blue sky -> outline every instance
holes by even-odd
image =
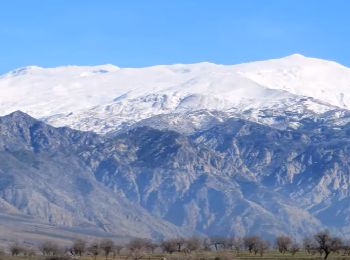
[[[350,67],[350,1],[346,0],[213,0],[137,0],[10,0],[0,1],[0,73],[22,66],[33,65],[48,67],[71,64],[78,65],[90,65],[111,63],[123,67],[138,67],[158,64],[189,63],[204,61],[226,64],[232,64],[285,56],[294,53],[334,60]]]

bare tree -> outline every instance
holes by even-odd
[[[12,256],[17,256],[23,253],[24,249],[22,246],[17,243],[16,243],[10,246],[10,252]]]
[[[332,252],[336,252],[341,249],[342,245],[342,243],[341,239],[336,237],[332,237],[329,232],[328,230],[317,233],[314,237],[317,244],[317,247],[319,251],[325,254],[324,259],[327,259],[330,253]]]
[[[159,245],[150,240],[146,240],[145,243],[145,247],[153,254],[156,249]]]
[[[173,241],[177,244],[177,251],[180,252],[182,251],[183,247],[183,246],[185,243],[185,239],[183,238],[177,238]]]
[[[39,246],[39,250],[41,251],[43,255],[50,256],[54,256],[58,254],[60,250],[59,249],[57,245],[53,242],[49,241],[46,241]]]
[[[259,253],[262,258],[264,254],[269,248],[269,242],[265,240],[261,239],[259,239],[257,243],[257,249],[254,250],[256,255],[257,252],[259,252]]]
[[[111,240],[109,239],[105,239],[101,241],[99,246],[100,248],[104,253],[105,258],[108,259],[109,254],[113,251],[114,246],[114,242]]]
[[[75,239],[73,242],[73,244],[70,250],[70,252],[72,255],[76,255],[81,257],[84,253],[86,249],[86,241],[85,241],[81,239]]]
[[[244,245],[245,247],[249,252],[250,253],[254,252],[256,255],[259,250],[258,251],[258,246],[261,239],[257,236],[249,236],[244,238]]]
[[[244,243],[243,244],[243,239],[239,237],[234,237],[232,240],[232,249],[235,250],[236,254],[236,256],[239,256],[241,248],[243,247]]]
[[[311,252],[316,246],[314,240],[308,237],[305,237],[303,240],[303,247],[305,251],[309,254],[311,254]]]
[[[117,255],[120,255],[121,251],[124,247],[122,245],[116,244],[116,246],[115,244],[112,252],[113,256],[113,259],[116,258]]]
[[[233,247],[233,241],[234,237],[226,237],[224,240],[224,244],[223,248],[226,249],[232,249]]]
[[[298,252],[300,251],[300,247],[297,243],[293,243],[290,247],[289,249],[291,253],[293,256]]]
[[[190,253],[194,251],[199,250],[201,247],[201,240],[199,238],[195,237],[190,237],[192,238],[187,239],[185,243],[186,247],[186,248]]]
[[[289,249],[289,248],[292,243],[292,241],[290,237],[286,236],[278,236],[275,241],[276,245],[277,248],[280,253],[285,254]]]
[[[149,240],[147,239],[143,239],[137,238],[132,240],[128,243],[127,248],[128,248],[130,252],[129,257],[130,257],[135,260],[140,259],[143,257],[145,249],[146,249],[148,244],[149,244]]]
[[[350,256],[350,241],[348,240],[347,239],[344,243],[343,248],[345,256],[346,255]]]
[[[210,251],[211,249],[211,242],[209,238],[205,238],[203,241],[203,249],[206,251]]]
[[[24,248],[24,250],[23,255],[29,257],[29,259],[32,259],[35,255],[36,257],[36,251],[32,248]]]
[[[220,248],[225,248],[226,246],[227,239],[223,237],[217,236],[210,238],[212,244],[217,252]]]
[[[176,241],[172,239],[168,240],[165,240],[161,242],[160,247],[162,248],[163,252],[165,252],[171,254],[177,251],[178,248],[177,245]]]
[[[90,255],[95,259],[96,259],[100,252],[100,250],[99,243],[95,241],[96,242],[92,242],[87,249],[87,251],[89,254]]]

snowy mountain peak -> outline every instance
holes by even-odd
[[[37,66],[28,66],[19,68],[16,69],[11,71],[4,75],[5,76],[11,77],[12,76],[17,76],[29,74],[35,72],[40,71],[44,68]]]
[[[275,59],[278,60],[293,60],[299,62],[307,62],[311,60],[318,60],[328,62],[328,61],[316,58],[306,56],[302,54],[298,53],[293,53],[295,54],[291,54],[287,56],[280,58]]]
[[[207,62],[192,64],[161,65],[143,68],[122,68],[112,65],[90,66],[66,66],[54,68],[44,68],[32,66],[13,71],[0,78],[0,114],[4,115],[19,109],[37,118],[45,119],[57,126],[66,125],[84,130],[105,131],[106,125],[116,126],[128,122],[136,122],[158,114],[183,113],[204,109],[219,111],[234,111],[242,113],[248,110],[254,113],[268,108],[281,109],[288,107],[299,107],[295,105],[305,96],[317,101],[303,103],[304,108],[320,114],[335,107],[348,109],[350,105],[350,69],[334,62],[305,57],[299,54],[294,54],[283,58],[233,65],[219,65]]]
[[[62,66],[51,68],[47,68],[36,66],[29,66],[23,67],[13,70],[9,72],[2,76],[12,77],[16,76],[20,76],[31,75],[43,76],[43,74],[52,74],[66,72],[70,71],[70,73],[79,73],[77,72],[86,73],[90,73],[91,75],[95,74],[113,72],[118,71],[120,68],[114,65],[110,64],[104,64],[106,65],[88,66],[80,66],[72,65]]]
[[[297,59],[306,58],[304,55],[297,53],[293,53],[295,54],[292,54],[286,57],[287,58],[293,58]]]

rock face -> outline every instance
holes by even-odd
[[[298,130],[293,129],[281,130],[239,119],[230,119],[207,130],[188,136],[169,131],[161,131],[148,128],[138,128],[117,137],[119,141],[125,135],[122,147],[128,152],[135,151],[121,162],[110,158],[100,167],[96,169],[97,178],[113,189],[118,190],[122,189],[125,196],[139,203],[154,214],[174,223],[208,234],[245,234],[251,232],[260,232],[266,235],[274,235],[280,232],[285,232],[300,235],[325,226],[329,228],[342,228],[346,233],[349,192],[349,172],[348,144],[349,125],[335,128],[327,123],[302,122]],[[124,183],[133,184],[125,188]],[[174,219],[172,212],[178,214]],[[134,165],[132,170],[129,165]]]
[[[237,118],[231,118],[216,124],[208,129],[191,134],[182,134],[174,131],[154,129],[146,126],[136,127],[126,132],[111,136],[104,136],[63,128],[54,128],[32,118],[21,112],[16,112],[0,119],[1,140],[0,145],[0,193],[1,205],[6,211],[24,214],[54,225],[95,229],[113,234],[159,238],[169,236],[189,235],[195,233],[209,235],[223,235],[259,233],[269,237],[283,233],[301,236],[326,226],[342,232],[348,232],[345,227],[349,225],[349,137],[350,129],[348,125],[335,128],[326,122],[301,121],[298,129],[278,129]]]
[[[16,112],[0,119],[0,198],[5,212],[23,214],[28,215],[41,221],[63,227],[72,227],[89,230],[90,229],[113,233],[118,236],[166,237],[182,234],[180,229],[149,214],[146,210],[117,194],[113,193],[95,179],[93,170],[86,165],[85,161],[81,159],[85,153],[96,148],[101,142],[100,138],[94,134],[83,133],[65,128],[56,129],[32,118],[22,112]]]

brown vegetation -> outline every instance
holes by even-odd
[[[307,258],[322,258],[327,259],[332,253],[336,256],[342,257],[342,259],[350,259],[350,241],[341,239],[335,236],[331,235],[329,231],[323,231],[302,240],[302,245],[297,243],[293,238],[284,235],[276,237],[275,242],[275,247],[270,247],[270,242],[259,236],[233,237],[221,237],[203,238],[197,237],[168,239],[157,243],[148,239],[135,238],[124,244],[118,244],[114,241],[110,239],[88,242],[81,239],[75,239],[70,247],[63,249],[56,244],[50,241],[46,241],[39,245],[36,249],[25,246],[19,243],[15,243],[8,247],[7,252],[10,256],[17,257],[27,257],[23,259],[42,259],[49,260],[84,259],[128,259],[132,260],[147,259],[203,259],[217,259],[258,258],[273,254],[273,255],[280,254],[281,258],[299,256],[303,254]],[[5,253],[0,250],[0,260]],[[31,258],[36,255],[40,255],[33,258]]]

